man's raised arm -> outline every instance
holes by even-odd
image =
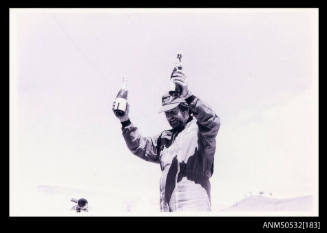
[[[190,109],[194,116],[197,120],[197,123],[199,127],[199,143],[200,141],[199,149],[203,152],[203,156],[212,161],[215,153],[216,147],[216,137],[218,133],[220,126],[220,118],[216,115],[212,109],[201,100],[195,96],[191,93],[186,82],[185,74],[181,71],[177,71],[172,74],[173,81],[177,84],[180,85],[181,89],[180,97],[184,98],[188,104]]]
[[[127,102],[127,106],[126,111],[123,116],[122,116],[115,114],[115,115],[120,121],[122,125],[122,133],[128,148],[134,154],[144,160],[152,162],[159,163],[159,157],[157,151],[157,143],[158,137],[143,137],[139,132],[137,128],[131,122],[129,118],[129,105]],[[115,101],[113,105],[114,107],[115,105]]]
[[[128,121],[122,122],[122,133],[126,143],[130,151],[137,156],[147,161],[158,163],[159,163],[159,156],[157,150],[157,146],[158,136],[152,137],[143,137],[139,132],[137,128],[129,121],[131,120],[126,120]]]
[[[190,110],[193,114],[196,119],[197,119],[197,123],[199,126],[199,132],[202,136],[212,138],[210,137],[215,137],[217,136],[220,125],[220,119],[211,108],[207,105],[201,100],[192,94],[191,96],[186,99],[187,104],[188,103]]]

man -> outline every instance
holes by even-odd
[[[198,98],[191,94],[185,81],[185,76],[183,72],[174,70],[172,77],[173,81],[179,86],[181,90],[179,96],[172,96],[167,93],[162,98],[162,108],[161,112],[165,112],[166,117],[172,129],[165,130],[158,135],[153,137],[143,137],[129,119],[129,105],[127,105],[127,109],[124,116],[115,116],[121,121],[122,127],[122,133],[128,147],[133,154],[147,161],[159,163],[162,171],[160,183],[160,208],[162,212],[183,211],[211,211],[210,184],[209,179],[213,173],[214,156],[216,147],[216,138],[220,125],[219,117],[205,104]]]

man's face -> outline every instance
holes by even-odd
[[[172,128],[176,128],[184,126],[187,121],[188,117],[188,114],[182,112],[178,106],[175,108],[165,112],[166,117],[168,121]]]

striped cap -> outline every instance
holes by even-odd
[[[162,97],[162,106],[160,112],[160,113],[163,112],[168,111],[176,107],[181,103],[186,103],[186,102],[183,98],[172,96],[167,92]]]

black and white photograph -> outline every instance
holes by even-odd
[[[9,8],[10,153],[9,157],[10,193],[9,213],[10,217],[29,216],[53,217],[58,216],[221,216],[225,217],[262,216],[319,216],[318,91],[318,8]]]

